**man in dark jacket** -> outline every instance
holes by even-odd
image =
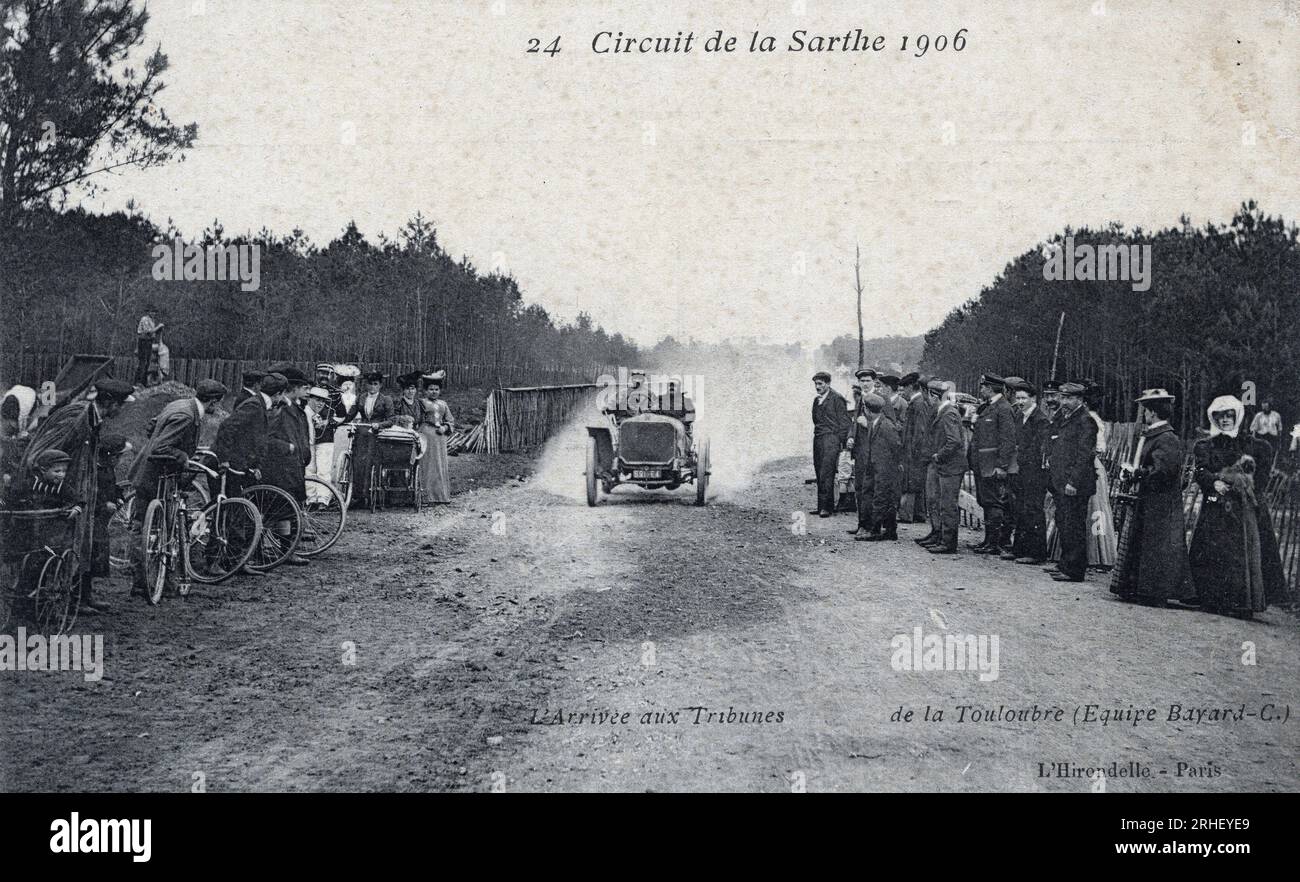
[[[870,508],[871,520],[869,530],[858,534],[855,538],[860,541],[897,540],[897,509],[899,498],[899,450],[901,446],[897,425],[886,416],[890,405],[884,398],[873,393],[863,395],[864,416],[857,418],[855,430],[859,436],[865,436],[866,465],[871,479],[872,495]]]
[[[1096,425],[1083,405],[1082,397],[1085,387],[1080,383],[1069,382],[1061,385],[1061,408],[1057,419],[1051,423],[1048,446],[1048,464],[1051,487],[1055,504],[1055,521],[1061,547],[1061,560],[1052,578],[1058,581],[1084,582],[1087,564],[1087,518],[1088,502],[1096,487],[1095,455]]]
[[[851,423],[847,402],[830,385],[831,375],[823,371],[815,374],[813,378],[816,394],[812,406],[814,466],[817,484],[817,508],[811,511],[824,518],[832,516],[834,507],[834,486],[838,469],[839,453],[845,446]]]
[[[147,437],[127,474],[135,492],[133,507],[133,527],[137,532],[142,529],[145,512],[149,502],[156,498],[159,480],[166,475],[179,473],[196,453],[202,416],[225,397],[227,390],[223,384],[206,378],[196,385],[194,398],[178,399],[168,403],[146,427]],[[132,594],[143,596],[148,594],[140,542],[135,540],[131,546],[134,569]]]
[[[901,459],[902,473],[900,516],[905,522],[921,523],[926,520],[925,486],[929,457],[929,423],[933,414],[919,374],[913,371],[901,378],[901,385],[906,401],[903,416]]]
[[[1127,544],[1112,576],[1111,591],[1125,600],[1163,607],[1169,599],[1187,601],[1196,597],[1190,576],[1183,511],[1182,486],[1184,446],[1170,424],[1174,399],[1165,389],[1147,389],[1137,400],[1144,425],[1142,436],[1142,454],[1136,470],[1128,463],[1123,468],[1123,481],[1136,483],[1136,502],[1126,515],[1132,521],[1124,524]]]
[[[1044,450],[1049,420],[1035,400],[1036,390],[1033,385],[1019,378],[1007,378],[1007,391],[1015,396],[1016,420],[1016,471],[1011,475],[1012,507],[1015,524],[1015,536],[1011,551],[1001,557],[1023,564],[1042,564],[1047,558],[1044,504],[1049,482],[1044,463]]]
[[[979,392],[982,401],[975,414],[970,455],[971,465],[976,481],[977,501],[983,510],[985,531],[984,541],[971,547],[977,553],[1000,554],[1009,545],[1011,525],[1005,514],[1010,502],[1009,478],[1014,464],[1016,451],[1016,430],[1014,412],[1003,394],[1005,381],[1002,377],[987,373],[981,377]]]
[[[938,532],[933,538],[920,543],[934,554],[957,554],[957,539],[959,524],[959,500],[961,483],[967,467],[964,435],[961,423],[961,415],[957,405],[955,385],[950,381],[932,380],[929,387],[939,400],[931,426],[931,447],[935,451],[931,456],[928,483],[930,490],[932,517],[937,505],[938,515]]]
[[[235,394],[233,402],[236,407],[247,399],[257,397],[261,380],[266,376],[266,372],[254,369],[244,370],[241,378],[242,386]]]

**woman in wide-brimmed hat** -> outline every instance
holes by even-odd
[[[1192,578],[1203,610],[1247,618],[1282,600],[1286,587],[1280,557],[1265,498],[1272,452],[1267,442],[1254,439],[1241,432],[1245,406],[1234,395],[1216,397],[1207,410],[1210,435],[1194,445],[1195,479],[1201,490],[1201,506],[1189,553]]]
[[[1127,550],[1111,583],[1111,591],[1126,600],[1161,607],[1169,600],[1190,601],[1196,596],[1190,580],[1184,521],[1182,483],[1185,447],[1169,422],[1175,397],[1162,388],[1146,389],[1137,401],[1143,426],[1140,442],[1142,453],[1135,469],[1128,463],[1123,468],[1124,474],[1137,480],[1136,500],[1124,528],[1130,537]]]

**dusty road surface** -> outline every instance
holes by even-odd
[[[554,476],[458,493],[452,506],[422,512],[355,513],[339,546],[313,565],[206,589],[149,609],[114,585],[116,611],[77,625],[106,635],[106,674],[96,683],[77,673],[0,673],[0,787],[6,790],[567,790],[906,791],[1006,790],[1215,791],[1299,789],[1300,636],[1294,619],[1274,610],[1252,622],[1120,604],[1097,575],[1084,585],[1060,585],[1033,568],[964,554],[954,559],[927,555],[907,538],[897,543],[852,543],[848,517],[797,519],[811,500],[804,459],[767,463],[746,490],[694,508],[690,493],[617,492],[594,510],[581,502],[578,462]],[[918,630],[923,640],[970,634],[972,670],[906,670],[894,641]]]

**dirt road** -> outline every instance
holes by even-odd
[[[0,788],[7,790],[556,790],[1010,790],[1299,790],[1300,722],[1269,719],[1300,711],[1300,634],[1293,619],[1272,610],[1255,622],[1120,604],[1096,575],[1085,585],[1062,586],[1032,568],[965,554],[954,559],[929,556],[912,543],[852,543],[847,518],[799,520],[810,499],[802,459],[766,464],[750,489],[696,509],[689,494],[621,491],[593,510],[577,499],[581,467],[574,465],[569,494],[536,479],[461,493],[450,507],[422,512],[355,513],[337,549],[313,566],[207,589],[152,609],[127,601],[118,583],[115,613],[78,623],[106,634],[107,674],[95,683],[76,673],[0,673]],[[980,670],[898,670],[906,657],[891,641],[921,635],[968,635],[985,649]]]

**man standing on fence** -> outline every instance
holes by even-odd
[[[137,325],[136,333],[137,337],[137,364],[133,383],[137,387],[144,387],[147,382],[150,363],[153,356],[155,337],[164,324],[156,321],[147,313],[142,315]]]

